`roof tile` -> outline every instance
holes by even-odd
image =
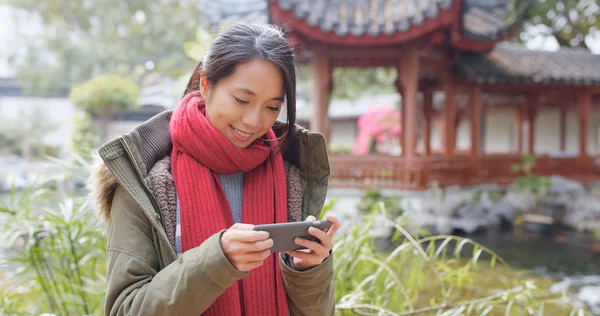
[[[497,44],[494,50],[486,55],[467,53],[462,56],[454,68],[456,72],[466,78],[482,83],[536,84],[594,85],[592,86],[600,86],[600,55],[595,55],[585,49],[573,48],[563,48],[555,52],[529,50],[521,45],[507,42]]]

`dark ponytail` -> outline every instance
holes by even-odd
[[[200,61],[195,68],[186,86],[186,88],[182,97],[182,98],[189,93],[195,91],[199,90],[201,76],[202,68],[202,62]]]
[[[276,64],[281,72],[284,82],[287,117],[287,122],[276,122],[274,129],[281,132],[280,141],[281,151],[285,151],[290,142],[294,138],[296,114],[296,79],[293,48],[280,28],[273,25],[255,24],[234,24],[222,31],[216,38],[202,60],[196,67],[188,82],[184,95],[199,90],[201,77],[206,77],[210,85],[214,85],[220,80],[232,74],[238,64],[258,58],[270,61]]]

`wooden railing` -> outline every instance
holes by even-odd
[[[512,171],[513,165],[520,163],[522,158],[518,155],[502,154],[481,156],[476,158],[465,155],[458,155],[450,157],[437,156],[408,158],[377,155],[356,156],[348,155],[331,155],[330,160],[331,166],[330,187],[339,187],[370,188],[368,187],[418,190],[427,188],[431,183],[436,182],[439,186],[458,185],[462,186],[486,183],[495,183],[504,184],[509,183],[521,174]],[[583,182],[600,181],[600,157],[564,157],[538,156],[534,173],[542,175],[560,175]]]
[[[397,157],[383,156],[363,156],[341,155],[332,155],[330,158],[331,169],[330,186],[335,187],[346,187],[367,188],[369,187],[419,189],[422,181],[421,173],[422,169],[422,160],[417,158],[409,159]]]

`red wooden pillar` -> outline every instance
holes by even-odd
[[[587,150],[588,128],[588,122],[590,114],[591,108],[591,94],[588,92],[584,92],[578,96],[579,118],[579,127],[580,150],[579,157],[586,157],[588,154]]]
[[[329,119],[328,114],[328,108],[330,100],[332,70],[330,66],[330,61],[328,56],[321,52],[315,52],[312,62],[313,80],[312,103],[312,110],[313,114],[310,120],[310,129],[314,132],[322,133],[325,137],[328,143],[330,139]]]
[[[400,74],[401,68],[399,64],[397,68],[398,76],[395,83],[397,91],[400,96],[401,101],[400,112],[400,122],[401,131],[399,137],[399,145],[402,150],[401,157],[405,155],[404,137],[405,129],[405,124],[406,120],[405,116],[406,110],[405,112],[404,97],[404,87],[402,81],[401,83],[401,78]]]
[[[532,155],[534,154],[535,140],[535,122],[537,111],[537,104],[538,100],[537,96],[531,96],[527,98],[528,101],[525,107],[526,113],[528,137],[527,142],[527,153]]]
[[[399,82],[398,82],[402,95],[402,111],[403,121],[402,130],[403,146],[402,150],[403,156],[408,157],[414,156],[416,152],[417,138],[417,102],[419,71],[419,61],[417,47],[408,47],[402,57],[398,70]]]
[[[471,157],[477,158],[480,153],[480,138],[481,120],[482,106],[481,87],[477,84],[472,90],[470,98],[471,126],[471,148],[470,153]]]
[[[433,93],[429,90],[423,92],[423,104],[424,126],[424,150],[427,157],[431,155],[431,130],[433,111]]]
[[[444,154],[447,158],[453,155],[455,147],[455,143],[456,127],[455,123],[456,117],[455,85],[449,77],[445,84],[444,89],[444,97],[445,101],[444,112],[445,129],[444,148]]]
[[[566,150],[566,126],[567,112],[567,108],[563,106],[561,107],[560,108],[560,127],[559,125],[560,131],[560,151],[563,152]]]

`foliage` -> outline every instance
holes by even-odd
[[[63,0],[46,1],[30,0],[5,0],[4,2],[27,13],[15,15],[19,21],[29,27],[18,28],[24,33],[18,35],[20,40],[19,50],[14,49],[11,59],[26,93],[48,95],[60,85],[66,86],[87,80],[102,73],[113,73],[130,78],[142,85],[150,72],[155,72],[169,76],[177,76],[193,67],[181,49],[185,42],[192,39],[202,16],[196,2],[172,0],[159,1],[145,0],[132,1],[110,0],[79,1]],[[38,32],[24,32],[33,28],[30,21],[38,21],[41,25]],[[40,87],[48,87],[44,91],[40,91]]]
[[[196,37],[194,41],[189,41],[185,42],[184,47],[184,52],[187,57],[197,62],[201,61],[207,51],[208,51],[213,40],[213,35],[209,32],[203,28],[197,28],[196,33]]]
[[[336,199],[331,199],[327,201],[326,201],[325,205],[324,205],[320,215],[319,216],[318,220],[322,220],[326,218],[326,214],[333,209],[334,205],[336,204],[338,200]]]
[[[46,110],[38,106],[34,106],[31,112],[20,112],[16,119],[4,119],[0,125],[0,148],[6,150],[5,154],[15,154],[31,160],[42,158],[46,154],[57,154],[55,149],[44,142],[45,136],[58,128],[58,124],[50,119],[46,114]]]
[[[383,207],[391,218],[395,218],[401,215],[403,212],[400,206],[400,202],[401,198],[397,196],[384,196],[380,190],[374,188],[370,188],[366,190],[357,206],[357,207],[362,213],[366,214],[370,213],[374,210],[379,211],[377,207],[380,203],[383,203]]]
[[[69,97],[80,109],[99,114],[101,122],[101,134],[102,140],[106,139],[108,131],[108,124],[113,114],[133,108],[137,106],[137,99],[139,95],[139,86],[131,80],[121,77],[113,75],[102,75],[78,85],[74,86],[70,93]]]
[[[536,165],[536,156],[529,154],[523,154],[521,163],[513,165],[512,168],[513,172],[521,172],[525,175],[518,177],[514,184],[514,188],[518,190],[527,190],[533,194],[538,199],[543,197],[546,193],[550,185],[550,179],[545,176],[541,176],[534,174],[534,172]]]
[[[79,156],[84,157],[87,159],[91,159],[91,151],[96,148],[99,142],[95,126],[93,122],[92,117],[87,111],[77,111],[72,118],[74,125],[73,131],[70,134],[70,139],[69,148],[72,153]]]
[[[102,75],[73,87],[69,97],[74,103],[82,109],[98,113],[110,112],[112,113],[129,109],[135,105],[139,94],[139,86],[131,80],[121,77],[113,75]]]
[[[404,217],[384,221],[394,230],[398,246],[390,253],[383,253],[374,246],[374,239],[370,234],[374,225],[375,210],[388,211],[379,194],[378,202],[372,204],[372,214],[357,222],[346,232],[339,232],[334,239],[335,245],[334,269],[336,305],[338,315],[429,315],[436,312],[441,315],[568,315],[569,310],[580,311],[560,294],[550,294],[547,280],[517,273],[501,258],[492,251],[474,241],[453,236],[427,236],[418,239],[404,229],[406,223]],[[19,194],[13,190],[10,194],[8,202],[0,204],[0,211],[8,218],[0,225],[0,232],[11,247],[9,262],[21,267],[16,277],[0,274],[0,314],[13,315],[27,315],[45,313],[80,315],[99,315],[103,313],[106,235],[95,222],[90,208],[77,192],[62,191],[60,182],[89,172],[90,164],[78,157],[78,163],[63,162],[64,174],[48,179],[41,179],[38,185]],[[321,218],[334,206],[337,200],[331,199],[324,205]],[[582,308],[579,315],[588,315]],[[378,196],[376,192],[372,192],[371,197]]]
[[[201,61],[207,51],[212,43],[213,39],[213,35],[203,28],[198,27],[196,31],[196,37],[194,41],[188,41],[184,43],[183,50],[186,56],[197,63]],[[193,68],[191,67],[186,71],[183,74],[179,75],[169,90],[169,93],[174,99],[179,100],[183,93],[192,74]]]
[[[368,154],[380,152],[386,151],[377,146],[388,141],[398,139],[401,132],[400,121],[401,111],[391,105],[387,107],[371,107],[364,114],[359,117],[358,122],[359,135],[355,143],[354,150],[354,154]]]
[[[332,143],[330,144],[329,145],[329,153],[334,154],[351,154],[352,152],[352,147],[348,146],[349,145]]]
[[[57,315],[100,315],[103,311],[106,237],[103,230],[96,222],[91,207],[80,194],[60,190],[64,178],[54,177],[42,181],[22,192],[10,191],[9,202],[0,201],[0,211],[6,218],[0,227],[1,239],[7,241],[9,264],[18,267],[16,275],[0,282],[12,287],[4,290],[6,295],[0,302],[0,311],[4,314],[38,314],[42,312],[51,312]],[[72,170],[79,170],[83,167],[72,166]]]
[[[378,68],[370,68],[366,69],[356,68],[334,68],[332,75],[332,86],[331,99],[348,99],[353,100],[363,96],[367,96],[390,93],[397,93],[395,86],[395,81],[397,77],[397,73],[395,69],[391,68]],[[297,77],[299,88],[299,96],[310,101],[312,88],[312,71],[309,65],[297,65]]]
[[[492,251],[471,240],[453,236],[433,236],[416,239],[403,228],[403,219],[386,221],[400,237],[400,244],[389,253],[382,253],[374,247],[374,238],[370,236],[374,223],[374,214],[353,225],[348,233],[337,238],[335,245],[334,277],[335,281],[336,308],[339,315],[442,315],[545,315],[568,315],[570,311],[588,314],[584,309],[572,305],[562,294],[550,294],[548,280],[531,278],[515,272],[504,260]]]
[[[522,40],[526,41],[536,36],[554,37],[560,46],[589,48],[585,40],[596,36],[600,29],[600,19],[597,17],[600,11],[600,7],[597,0],[541,0],[535,2],[535,4],[529,12],[526,22],[520,36]],[[519,0],[523,2],[526,0]]]

